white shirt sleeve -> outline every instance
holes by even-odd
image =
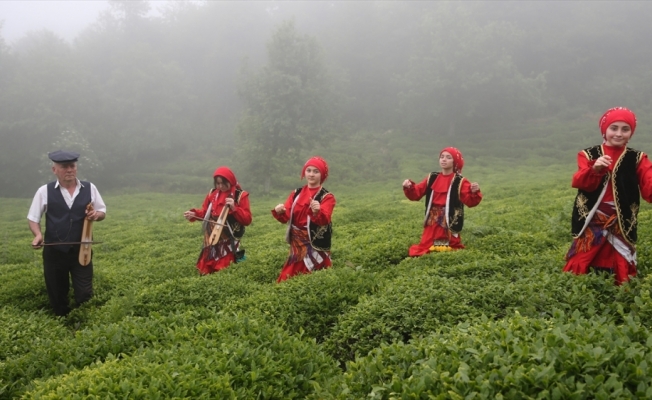
[[[91,199],[93,203],[93,208],[97,211],[102,212],[106,214],[106,206],[99,192],[96,187],[93,183],[90,183],[91,187]]]
[[[42,185],[37,191],[34,197],[27,216],[27,219],[31,221],[36,223],[40,223],[41,218],[47,207],[47,185]]]

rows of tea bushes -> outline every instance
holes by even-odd
[[[401,343],[379,346],[367,355],[347,364],[347,371],[325,391],[324,398],[336,393],[341,398],[368,398],[379,399],[402,398],[541,398],[586,398],[597,399],[620,398],[650,398],[652,394],[652,338],[648,329],[628,316],[621,324],[616,324],[604,317],[584,318],[579,311],[569,315],[559,311],[551,318],[527,318],[517,313],[496,321],[486,318],[470,323],[461,323],[450,329],[442,329],[426,337],[407,344]]]
[[[39,251],[30,250],[31,235],[24,219],[30,199],[0,199],[0,227],[3,233],[0,253],[0,398],[250,398],[273,399],[300,398],[328,399],[453,398],[638,398],[652,396],[650,367],[652,363],[652,280],[649,274],[652,251],[652,207],[643,204],[640,215],[639,277],[625,286],[615,287],[609,275],[574,276],[560,272],[570,243],[569,222],[573,192],[559,166],[510,169],[504,165],[491,169],[469,166],[464,173],[481,184],[485,197],[480,206],[467,210],[463,239],[467,250],[407,258],[408,246],[419,241],[424,207],[422,202],[411,202],[404,198],[399,183],[329,186],[339,201],[334,211],[333,268],[275,284],[288,250],[283,238],[285,227],[272,219],[269,209],[286,197],[288,190],[267,197],[251,196],[254,219],[245,236],[246,260],[210,276],[199,276],[194,265],[201,245],[200,226],[183,220],[182,212],[201,203],[204,194],[107,194],[108,217],[95,225],[95,239],[104,243],[95,246],[95,297],[63,319],[49,312]],[[404,176],[420,181],[427,173],[406,162]]]

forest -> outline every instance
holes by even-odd
[[[217,164],[230,165],[252,192],[269,193],[272,189],[292,187],[286,179],[309,154],[318,153],[339,163],[349,173],[338,180],[382,180],[396,169],[396,161],[381,142],[391,134],[425,142],[448,137],[452,142],[475,136],[489,141],[507,129],[519,129],[524,136],[554,133],[558,123],[572,123],[589,115],[596,117],[613,105],[626,105],[646,121],[652,109],[651,48],[645,44],[652,30],[647,22],[652,6],[644,2],[259,2],[173,2],[160,17],[148,17],[149,2],[110,0],[111,7],[70,43],[49,31],[34,31],[10,43],[0,40],[0,196],[14,197],[31,196],[37,184],[51,179],[46,152],[63,147],[74,148],[83,153],[80,172],[106,190],[149,189],[172,192],[205,191],[205,180]],[[351,143],[369,143],[361,155]]]
[[[110,1],[112,7],[70,42],[49,31],[32,32],[13,42],[0,42],[0,399],[134,398],[219,399],[597,399],[652,398],[652,206],[642,201],[638,216],[637,277],[618,287],[610,275],[561,273],[569,247],[574,190],[570,184],[579,150],[601,142],[598,119],[610,107],[625,106],[637,112],[638,126],[629,146],[652,153],[652,99],[650,2],[355,1],[347,2],[175,2],[161,16],[151,17],[148,1]],[[107,204],[107,219],[94,225],[94,297],[64,317],[55,317],[49,307],[40,251],[30,247],[33,236],[24,220],[36,188],[53,179],[46,153],[59,148],[80,151],[79,177],[94,181]],[[273,219],[269,211],[299,185],[302,162],[317,153],[331,165],[326,187],[334,194],[332,268],[275,283],[288,252],[284,226]],[[436,156],[443,147],[458,146],[465,158],[464,176],[482,186],[483,202],[465,211],[464,250],[408,257],[408,247],[418,242],[423,225],[423,202],[408,201],[400,186],[405,178],[419,181],[438,168]],[[182,218],[185,210],[200,206],[218,165],[229,165],[250,195],[253,220],[243,239],[247,259],[214,274],[200,277],[195,266],[202,244],[201,227]]]

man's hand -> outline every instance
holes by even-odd
[[[40,233],[38,233],[34,238],[31,244],[34,250],[35,249],[39,249],[42,247],[43,239],[42,234]]]
[[[104,212],[92,210],[90,211],[86,210],[86,219],[90,221],[100,221],[104,219],[105,218],[105,214]]]

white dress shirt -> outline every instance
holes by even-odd
[[[40,223],[42,215],[47,209],[47,202],[48,196],[47,189],[47,185],[43,185],[37,190],[28,213],[27,218],[29,220],[36,223]],[[71,195],[69,191],[60,185],[58,179],[55,184],[55,188],[60,190],[67,205],[70,209],[74,201],[83,185],[78,178],[74,193]],[[106,206],[99,192],[94,184],[90,183],[91,195],[91,202],[95,210],[106,214]]]

